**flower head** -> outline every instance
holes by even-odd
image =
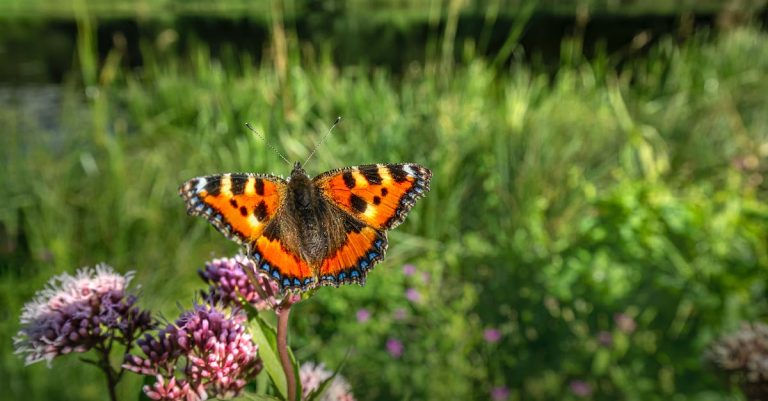
[[[417,270],[415,266],[410,264],[407,264],[403,266],[403,274],[406,276],[412,276],[416,271]]]
[[[611,347],[613,344],[613,337],[611,333],[607,331],[600,331],[597,336],[597,340],[600,345],[604,347]]]
[[[194,391],[188,394],[221,398],[230,398],[238,395],[248,381],[256,376],[263,366],[257,355],[257,347],[243,326],[244,316],[238,311],[229,316],[210,304],[195,305],[193,310],[184,312],[176,322],[159,331],[155,337],[148,334],[137,342],[145,356],[128,355],[123,366],[128,369],[141,374],[167,378],[169,385],[159,384],[144,387],[144,392],[151,397],[153,393],[162,394],[161,389],[170,385],[172,379],[182,374],[184,378],[173,383],[180,389],[179,394],[184,393],[184,385],[188,384]]]
[[[421,299],[421,295],[416,289],[412,288],[408,288],[406,291],[405,295],[408,300],[413,303],[418,303]]]
[[[703,357],[712,365],[737,381],[744,387],[749,387],[751,393],[759,392],[762,396],[753,399],[764,399],[768,394],[768,325],[760,323],[746,323],[737,331],[722,337],[709,346]]]
[[[496,343],[500,341],[502,335],[500,331],[501,330],[499,330],[495,328],[488,328],[484,330],[484,338],[486,342],[491,343]]]
[[[270,294],[279,294],[279,288],[275,280],[260,280],[263,291],[259,292],[250,279],[245,269],[250,269],[256,278],[260,275],[256,271],[254,262],[242,255],[238,255],[232,258],[219,258],[206,263],[205,268],[198,272],[201,278],[209,284],[209,295],[226,306],[237,305],[241,297],[259,310],[266,309],[277,302]],[[263,298],[260,294],[265,294],[268,298]]]
[[[592,393],[592,389],[590,385],[586,382],[582,380],[572,380],[569,385],[570,391],[575,395],[581,397],[589,397]]]
[[[499,386],[491,389],[491,399],[494,401],[503,401],[508,399],[510,392],[509,388],[505,386]]]
[[[407,311],[403,308],[396,308],[392,313],[393,319],[397,321],[401,321],[405,319],[407,315]]]
[[[302,399],[307,399],[310,394],[320,388],[321,384],[333,376],[333,372],[329,371],[322,363],[318,364],[307,362],[300,366],[299,374],[302,390]],[[326,388],[325,391],[319,398],[320,401],[354,401],[355,399],[351,391],[351,387],[344,377],[338,374]]]
[[[386,343],[386,348],[388,353],[394,358],[400,358],[402,355],[404,350],[404,346],[402,342],[395,338],[389,338]]]
[[[21,328],[14,339],[16,354],[24,354],[26,363],[29,364],[43,360],[50,362],[55,357],[72,352],[86,352],[98,344],[104,344],[111,339],[127,345],[142,332],[151,328],[153,324],[149,312],[140,309],[135,305],[137,298],[126,293],[126,288],[132,278],[132,272],[122,275],[117,273],[109,266],[103,264],[95,267],[80,269],[75,276],[65,273],[51,278],[43,290],[37,292],[33,300],[23,307],[21,317]]]
[[[363,323],[367,322],[370,318],[371,314],[370,313],[367,309],[363,308],[362,308],[357,311],[356,316],[358,322]]]
[[[625,333],[630,334],[636,330],[637,324],[635,320],[630,316],[624,313],[619,313],[614,315],[614,321],[616,325],[621,331]]]

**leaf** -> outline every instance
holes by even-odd
[[[255,341],[259,346],[259,354],[264,364],[264,367],[281,396],[284,401],[287,397],[287,391],[286,378],[284,374],[277,350],[276,330],[272,327],[257,314],[248,314],[252,321],[250,325],[251,333]]]

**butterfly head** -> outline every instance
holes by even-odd
[[[302,166],[302,163],[297,161],[296,163],[295,161],[293,168],[291,172],[291,178],[293,178],[297,176],[307,176],[306,172],[305,171]]]

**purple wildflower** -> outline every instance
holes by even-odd
[[[243,324],[245,319],[243,313],[235,312],[228,316],[211,305],[196,305],[193,310],[184,312],[174,324],[170,324],[154,336],[148,334],[137,342],[146,356],[128,355],[123,367],[140,374],[157,376],[159,381],[152,386],[144,386],[144,392],[151,398],[155,395],[161,399],[176,399],[166,398],[164,391],[169,394],[184,394],[186,399],[231,398],[238,395],[249,380],[253,379],[261,370],[262,364],[257,355],[257,345],[253,343]],[[159,378],[164,378],[168,380],[167,384]]]
[[[581,397],[589,397],[592,393],[592,389],[590,385],[586,382],[582,380],[572,380],[569,385],[570,391],[575,395]]]
[[[17,354],[25,354],[26,365],[46,359],[49,364],[53,358],[72,352],[85,352],[95,347],[104,348],[108,342],[115,341],[128,346],[143,332],[151,328],[153,323],[148,311],[141,310],[135,305],[137,298],[126,293],[126,289],[133,276],[132,272],[122,275],[117,273],[109,266],[103,264],[92,268],[81,268],[75,276],[66,273],[51,278],[43,290],[37,292],[33,300],[24,305],[21,317],[21,328],[13,340]]]
[[[431,278],[431,274],[428,272],[422,272],[421,278],[422,277],[423,284],[427,284],[430,282]]]
[[[636,330],[637,325],[635,320],[630,316],[624,313],[619,313],[614,315],[614,321],[617,326],[619,330],[625,333],[630,334]]]
[[[388,353],[393,357],[397,359],[401,357],[403,353],[404,349],[403,343],[399,340],[395,338],[389,338],[386,343],[386,348]]]
[[[410,264],[407,264],[403,266],[403,274],[408,277],[413,275],[416,271],[417,270],[415,266]]]
[[[501,330],[499,330],[495,328],[488,328],[484,330],[484,338],[486,342],[491,343],[496,343],[500,341],[502,335],[500,331]]]
[[[597,336],[597,340],[600,345],[604,347],[611,347],[613,343],[613,337],[611,333],[607,331],[600,331]]]
[[[332,376],[333,372],[329,371],[322,363],[318,364],[307,362],[300,366],[299,374],[302,390],[302,399],[307,399],[311,393],[318,390],[322,384]],[[342,375],[337,374],[333,380],[326,388],[323,394],[317,399],[321,401],[354,401],[355,399],[351,391],[351,386]]]
[[[492,400],[497,401],[503,401],[508,399],[510,392],[509,388],[505,386],[499,386],[491,389],[491,396]]]
[[[397,308],[392,312],[393,319],[397,321],[401,321],[405,319],[407,315],[407,311],[403,308]]]
[[[416,289],[412,288],[408,288],[405,293],[406,298],[413,303],[418,303],[421,299],[421,295]]]
[[[254,262],[242,255],[238,255],[232,258],[220,258],[207,262],[204,269],[198,271],[201,278],[209,284],[209,295],[215,300],[220,301],[222,305],[227,306],[238,305],[241,298],[248,302],[258,310],[267,309],[276,304],[276,301],[270,294],[279,294],[279,287],[273,279],[261,280],[262,294],[267,295],[266,299],[262,298],[259,292],[252,282],[244,269],[249,269],[253,272],[255,277],[260,277],[260,273],[256,272]]]
[[[371,314],[370,313],[367,309],[363,308],[362,308],[358,310],[356,315],[357,319],[358,322],[363,323],[367,322],[370,318]]]

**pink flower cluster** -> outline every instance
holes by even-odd
[[[260,273],[256,272],[254,262],[242,255],[238,255],[232,258],[219,258],[206,263],[205,268],[198,272],[201,278],[209,284],[208,295],[225,306],[238,305],[241,298],[252,305],[258,310],[268,309],[278,303],[273,294],[279,294],[279,287],[275,281],[270,279],[261,279],[261,291],[255,287],[244,269],[248,269],[252,272],[254,277],[260,277]]]
[[[334,374],[321,363],[317,364],[310,362],[306,362],[300,366],[299,374],[302,390],[302,399],[307,399],[311,393],[317,391],[324,382]],[[351,387],[344,377],[337,374],[333,380],[325,389],[324,393],[317,399],[320,401],[356,401],[351,391]]]
[[[128,355],[123,367],[138,373],[157,377],[157,381],[151,386],[144,386],[145,394],[154,400],[203,400],[209,397],[230,398],[237,396],[249,380],[253,379],[262,369],[262,363],[257,354],[257,347],[243,325],[245,318],[242,313],[234,312],[228,315],[211,305],[197,305],[190,311],[184,312],[174,324],[170,324],[154,336],[148,334],[137,342],[145,356]]]
[[[16,353],[25,355],[25,362],[29,364],[43,360],[50,362],[55,357],[73,352],[85,352],[93,348],[107,349],[107,344],[114,341],[128,346],[143,332],[151,328],[153,323],[149,312],[136,307],[136,297],[126,293],[126,289],[132,278],[132,273],[122,275],[117,273],[109,266],[103,264],[92,268],[82,268],[75,276],[65,273],[52,278],[43,290],[37,292],[33,300],[23,306],[21,318],[21,328],[14,339]]]

